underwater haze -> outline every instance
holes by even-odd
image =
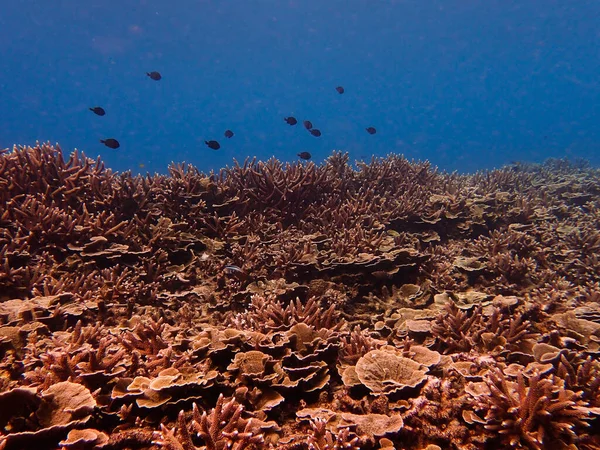
[[[334,149],[348,152],[352,161],[396,152],[412,159],[429,160],[443,170],[466,172],[497,167],[515,160],[539,162],[549,157],[586,158],[596,165],[599,161],[600,49],[600,1],[514,0],[283,1],[277,0],[214,1],[114,0],[14,0],[1,2],[0,15],[0,148],[43,141],[58,142],[67,153],[76,147],[92,158],[98,155],[113,169],[164,173],[169,163],[187,161],[206,173],[249,157],[296,160],[299,152],[309,152],[316,163],[328,157]],[[323,134],[319,137],[312,136],[301,123],[309,119]],[[110,137],[121,144],[115,150],[99,142]],[[221,148],[213,151],[204,142],[217,139]],[[88,108],[101,106],[107,114],[99,117]],[[288,115],[299,119],[294,127],[283,121]],[[146,75],[154,70],[163,76],[158,81]],[[229,139],[223,135],[228,128],[235,134]],[[337,93],[336,86],[344,86],[344,94]],[[365,131],[374,126],[376,134]]]

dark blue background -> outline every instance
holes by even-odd
[[[206,171],[252,156],[293,160],[298,151],[309,150],[318,162],[337,149],[348,151],[354,160],[394,152],[418,159],[428,159],[444,170],[470,171],[498,166],[513,160],[541,161],[547,157],[584,157],[599,163],[600,40],[600,2],[544,0],[406,0],[402,1],[312,0],[228,0],[214,1],[192,0],[4,0],[0,9],[0,148],[40,140],[58,141],[67,152],[77,148],[94,157],[100,154],[112,169],[139,169],[164,172],[169,161],[189,161]],[[282,117],[292,114],[300,120],[309,119],[324,132],[319,140],[300,126],[288,127]],[[123,145],[117,151],[106,148],[97,141],[106,137],[116,137]],[[218,139],[223,145],[219,152],[208,149],[202,142],[206,139]],[[108,111],[105,117],[97,117],[86,108],[100,104]],[[144,74],[153,70],[161,71],[164,80],[155,83]],[[228,127],[237,134],[230,141],[221,136]],[[373,125],[379,132],[372,137],[364,128]],[[339,83],[347,89],[343,96],[334,91]]]

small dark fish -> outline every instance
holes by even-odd
[[[208,141],[205,141],[205,144],[210,148],[214,150],[216,150],[220,149],[220,145],[218,141],[212,140]]]
[[[113,138],[108,138],[110,139],[100,140],[100,143],[102,143],[106,146],[112,149],[116,149],[120,147],[120,143],[115,139]]]
[[[311,130],[313,127],[313,123],[307,120],[306,120],[302,122],[304,126],[307,130]]]
[[[376,134],[377,130],[373,127],[370,127],[366,128],[366,130],[369,134],[373,135]]]
[[[89,108],[89,109],[97,115],[99,116],[103,116],[105,115],[105,111],[102,107],[96,106],[97,107]]]
[[[234,136],[234,133],[230,130],[229,129],[225,131],[224,135],[226,138],[230,138]]]
[[[291,116],[289,117],[284,118],[284,121],[288,124],[292,126],[297,124],[297,119]]]
[[[298,152],[297,156],[302,159],[307,160],[311,159],[312,154],[306,151],[304,151],[299,153]]]
[[[343,94],[345,91],[345,89],[341,86],[339,86],[335,88],[336,90],[339,94]]]
[[[161,80],[162,77],[160,73],[156,71],[151,71],[153,72],[148,72],[146,73],[148,77],[149,77],[153,80],[157,81]]]
[[[314,129],[310,129],[309,131],[312,135],[316,137],[320,137],[322,133],[321,132],[319,129],[313,128]]]

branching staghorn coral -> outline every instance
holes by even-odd
[[[311,297],[304,304],[298,299],[292,301],[284,308],[282,304],[274,298],[254,295],[247,312],[238,314],[232,321],[240,330],[248,327],[257,331],[268,331],[289,330],[294,324],[303,323],[313,327],[318,330],[322,328],[335,329],[341,328],[344,324],[336,305],[332,303],[325,311],[321,306],[321,301],[316,297]]]
[[[310,422],[311,430],[307,442],[309,450],[360,450],[360,444],[359,437],[351,435],[349,428],[345,428],[336,433],[334,433],[327,429],[327,424],[325,420],[320,419],[316,419]]]
[[[481,330],[482,313],[481,308],[474,309],[470,314],[461,310],[452,302],[449,302],[445,305],[444,312],[437,317],[435,322],[432,326],[432,333],[436,337],[447,352],[468,352],[474,347],[473,335]]]
[[[513,447],[520,445],[536,450],[543,450],[553,443],[558,448],[565,448],[570,444],[575,444],[580,440],[589,424],[590,416],[589,404],[582,399],[582,394],[566,388],[563,381],[556,376],[543,377],[538,373],[533,374],[526,383],[523,373],[518,374],[516,382],[509,381],[501,371],[497,369],[490,372],[485,380],[490,392],[489,395],[480,395],[475,405],[475,409],[483,414],[484,427],[495,435],[500,443]]]
[[[258,433],[256,428],[260,425],[258,420],[252,419],[242,419],[243,406],[239,404],[233,399],[225,403],[223,395],[219,395],[215,408],[209,414],[200,412],[195,402],[192,413],[191,430],[189,429],[183,410],[179,413],[176,427],[172,430],[161,424],[161,431],[156,434],[156,444],[169,450],[197,450],[190,431],[194,431],[204,444],[206,450],[240,450],[261,448],[260,446],[264,441],[262,434]]]

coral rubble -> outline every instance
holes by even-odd
[[[118,174],[76,152],[66,158],[60,148],[46,144],[0,152],[0,450],[15,449],[299,449],[600,449],[600,171],[556,159],[540,165],[519,164],[471,176],[440,173],[428,165],[392,155],[352,167],[346,154],[334,153],[324,164],[245,161],[216,173],[203,174],[191,166],[172,165],[168,175],[137,176]]]

